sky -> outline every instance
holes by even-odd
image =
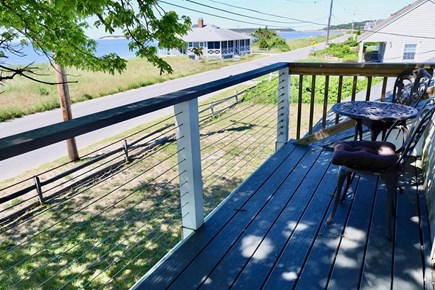
[[[287,27],[302,31],[305,30],[316,30],[327,27],[331,0],[165,0],[159,2],[162,8],[175,11],[181,15],[186,15],[190,17],[193,24],[197,22],[198,18],[203,18],[205,24],[212,24],[224,28],[268,27],[277,29]],[[360,21],[384,19],[388,17],[393,13],[410,4],[416,1],[408,0],[332,0],[333,4],[331,21],[331,25],[356,22]]]

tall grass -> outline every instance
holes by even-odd
[[[71,68],[67,69],[70,93],[72,102],[74,103],[96,98],[132,89],[142,87],[193,74],[226,66],[233,63],[233,61],[211,61],[203,60],[197,61],[189,59],[186,57],[171,57],[166,59],[174,70],[173,74],[160,74],[159,70],[143,59],[137,58],[132,58],[128,60],[127,69],[121,74],[112,75],[107,73],[86,71]],[[5,83],[0,94],[0,122],[25,115],[52,109],[59,107],[57,96],[57,86],[38,83],[22,77],[18,77]],[[55,81],[54,69],[48,64],[42,64],[38,66],[38,78],[44,81],[51,82]],[[250,55],[242,57],[242,61],[252,60],[255,56]]]

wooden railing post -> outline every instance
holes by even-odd
[[[34,176],[33,178],[35,186],[35,187],[38,197],[40,204],[40,205],[44,205],[44,199],[42,191],[41,183],[39,178],[38,176]]]
[[[203,191],[202,174],[200,152],[199,126],[198,111],[198,100],[195,99],[174,105],[175,119],[176,124],[177,148],[178,152],[180,189],[181,208],[183,229],[183,238],[185,238],[194,231],[198,229],[203,223],[204,219],[203,208]]]
[[[277,151],[282,147],[288,142],[289,134],[289,124],[290,102],[290,79],[289,68],[279,70],[278,91],[278,105],[277,128],[277,134],[276,149]]]

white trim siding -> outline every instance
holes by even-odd
[[[361,35],[358,39],[360,43],[360,48],[359,61],[364,61],[364,59],[376,59],[385,63],[414,61],[412,62],[423,62],[435,58],[435,25],[431,25],[430,21],[435,13],[435,0],[418,0],[395,13],[388,18],[382,21],[377,21],[376,25]],[[379,43],[384,49],[379,51],[378,57],[373,57],[368,54],[365,58],[362,51],[367,42]],[[414,59],[404,59],[405,47],[406,44],[416,44],[416,49]]]

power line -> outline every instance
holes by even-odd
[[[245,21],[238,19],[231,18],[202,11],[178,5],[171,3],[165,1],[159,0],[159,2],[176,7],[195,12],[201,13],[203,14],[212,16],[233,21],[240,23],[253,24],[251,25],[262,26],[267,26],[281,28],[290,28],[287,26],[282,26],[272,25],[262,24],[251,22]]]
[[[190,2],[194,4],[202,6],[216,10],[231,14],[239,16],[256,20],[271,22],[285,24],[289,24],[289,22],[285,22],[281,21],[272,20],[261,18],[250,16],[246,16],[246,15],[234,12],[219,8],[196,2],[196,1],[189,0],[185,0],[186,2]]]
[[[208,0],[211,2],[220,4],[235,8],[236,8],[253,12],[274,17],[296,21],[302,23],[306,23],[324,26],[327,24],[315,22],[317,20],[302,20],[294,18],[283,16],[278,15],[274,14],[266,13],[265,12],[249,8],[239,6],[226,3],[220,1],[212,0]]]

